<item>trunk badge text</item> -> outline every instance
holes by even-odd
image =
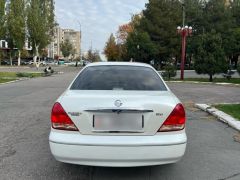
[[[68,112],[69,115],[74,116],[80,116],[82,114],[78,112]]]
[[[156,116],[163,116],[163,113],[156,113]]]
[[[119,100],[116,100],[114,103],[115,106],[117,107],[121,107],[123,103]]]

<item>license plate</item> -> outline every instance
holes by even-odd
[[[93,116],[93,131],[102,131],[111,132],[115,131],[120,132],[142,132],[144,127],[144,118],[142,114],[120,113],[121,114],[114,113],[110,113],[108,114],[98,114]]]

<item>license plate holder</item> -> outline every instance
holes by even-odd
[[[101,113],[93,115],[93,131],[98,132],[143,132],[144,124],[144,117],[142,114],[130,113],[105,113]]]

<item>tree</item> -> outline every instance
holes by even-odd
[[[55,24],[54,19],[54,4],[53,0],[29,0],[28,6],[27,9],[27,20],[28,36],[32,44],[34,53],[34,62],[36,63],[37,58],[39,55],[39,51],[44,48],[48,45],[52,37]]]
[[[229,51],[231,62],[235,64],[235,68],[237,68],[237,65],[238,59],[240,55],[240,0],[232,0],[234,1],[230,1],[230,9],[233,20],[234,27],[232,28],[231,35],[231,40],[229,37],[229,41],[227,45],[229,47]]]
[[[117,40],[118,44],[122,44],[126,43],[127,38],[129,34],[129,33],[133,32],[133,28],[129,22],[128,24],[124,24],[119,26],[117,33]]]
[[[118,30],[116,34],[117,40],[118,56],[118,60],[120,61],[124,61],[129,60],[129,58],[127,52],[127,44],[126,46],[127,39],[132,32],[136,30],[135,29],[140,23],[140,21],[142,17],[142,13],[138,14],[133,15],[130,22],[119,26]]]
[[[237,67],[237,71],[239,74],[240,76],[240,62]]]
[[[140,24],[135,28],[139,31],[147,32],[150,36],[150,40],[154,43],[158,52],[156,54],[152,54],[156,57],[154,59],[160,62],[163,61],[167,61],[173,57],[175,57],[179,54],[180,50],[180,38],[176,32],[176,27],[181,25],[181,3],[177,0],[149,0],[149,3],[146,4],[146,8],[143,12],[143,16],[140,21]]]
[[[204,12],[205,11],[206,12],[204,15],[206,26],[205,24],[205,29],[207,32],[211,32],[213,30],[221,35],[223,47],[226,56],[230,61],[231,59],[233,46],[232,39],[234,39],[232,31],[234,26],[233,19],[231,15],[231,6],[227,5],[225,0],[211,0],[207,2]]]
[[[69,57],[72,53],[74,49],[73,50],[73,46],[70,42],[69,39],[66,39],[65,41],[61,43],[60,48],[64,57]]]
[[[222,42],[221,35],[216,33],[215,31],[212,31],[201,36],[202,40],[200,45],[196,51],[195,56],[194,54],[195,63],[194,67],[196,72],[199,74],[208,74],[209,76],[209,81],[212,82],[214,74],[226,72],[228,67],[227,66],[227,62],[225,58],[224,50],[222,46]]]
[[[134,61],[141,62],[149,63],[150,61],[154,59],[156,52],[157,54],[157,49],[155,45],[151,40],[150,37],[147,32],[132,32],[128,37],[126,44],[128,57],[133,58]]]
[[[86,57],[85,58],[86,60],[90,60],[92,62],[99,62],[101,59],[99,53],[99,51],[98,50],[94,50],[94,51],[90,48],[87,53]]]
[[[6,19],[5,12],[5,7],[6,1],[4,0],[0,0],[0,39],[5,39],[5,29],[6,31],[5,26]]]
[[[21,54],[21,58],[29,58],[30,56],[28,50],[24,49],[22,49]]]
[[[0,0],[0,39],[2,39],[0,40],[5,39],[5,29],[6,31],[5,27],[5,23],[6,19],[5,14],[5,4],[6,4],[5,0]],[[3,55],[3,53],[1,49],[0,54],[0,64],[1,66],[1,62]]]
[[[119,26],[116,36],[117,34],[117,43],[120,44],[125,44],[129,34],[133,32],[135,29],[140,23],[141,17],[142,19],[142,14],[137,14],[133,15],[130,22],[126,24],[125,24]]]
[[[115,38],[113,34],[111,34],[108,40],[104,49],[104,52],[109,62],[110,61],[117,61],[119,57],[119,49],[117,43],[116,45],[116,41]]]
[[[171,77],[175,77],[177,73],[176,70],[176,69],[173,63],[169,62],[167,62],[167,63],[164,67],[164,73],[163,71],[162,76],[167,78],[169,81]]]
[[[10,1],[9,7],[7,13],[7,27],[9,39],[11,39],[11,44],[10,42],[11,48],[11,49],[16,48],[17,48],[18,54],[18,66],[20,66],[21,55],[21,51],[24,45],[26,37],[26,33],[25,14],[25,4],[26,4],[25,0],[16,0],[14,1]]]

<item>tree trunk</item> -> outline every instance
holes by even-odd
[[[18,50],[18,66],[22,65],[21,64],[21,52],[22,51]]]
[[[238,68],[237,67],[237,64],[239,55],[234,55],[232,60],[234,63],[234,69]]]
[[[37,59],[39,56],[39,49],[38,51],[39,45],[35,44],[35,48],[36,52],[34,58],[34,64],[38,70],[39,66],[39,63],[38,65]]]
[[[209,76],[209,81],[212,82],[213,80],[213,75],[211,73]]]
[[[12,58],[11,49],[10,52],[10,65],[12,66],[13,65],[12,62]]]
[[[192,61],[192,53],[189,57],[189,68],[191,71],[192,67],[191,68]]]

